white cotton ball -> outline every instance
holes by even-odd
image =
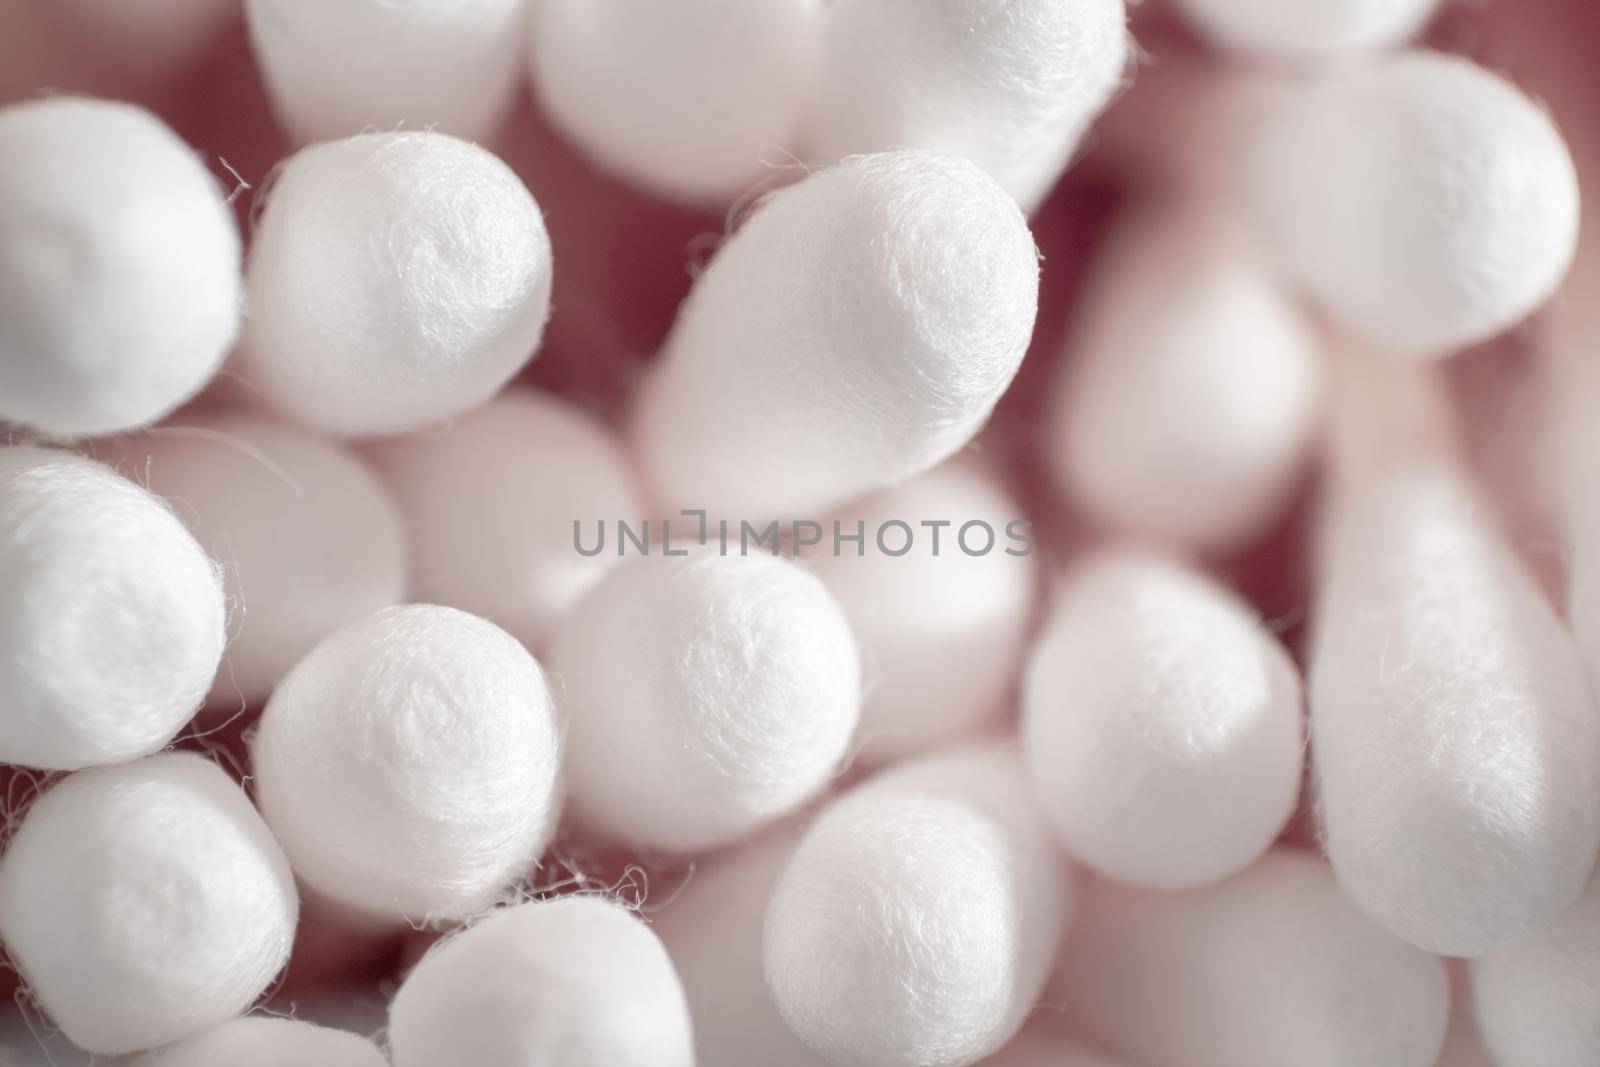
[[[1177,6],[1197,32],[1222,49],[1270,58],[1305,60],[1397,46],[1418,35],[1439,7],[1439,0],[1177,0]]]
[[[296,428],[257,415],[240,413],[186,418],[157,431],[96,446],[97,455],[165,499],[222,571],[231,615],[231,638],[207,702],[212,709],[233,711],[264,702],[274,686],[316,643],[345,623],[401,600],[405,590],[406,546],[400,516],[373,471],[348,451]]]
[[[1410,941],[1443,955],[1474,956],[1527,936],[1549,925],[1577,897],[1592,869],[1600,839],[1600,723],[1570,635],[1459,472],[1439,462],[1419,462],[1364,485],[1334,510],[1324,540],[1308,675],[1313,753],[1325,845],[1341,882],[1356,904]]]
[[[772,894],[764,930],[764,970],[775,1004],[795,1033],[833,1067],[960,1067],[996,1051],[1015,1035],[1041,995],[1071,903],[1072,889],[1042,816],[1025,790],[1023,768],[1011,749],[991,744],[901,764],[834,802],[816,818]]]
[[[1098,881],[1087,886],[1046,1001],[1063,1005],[1066,1025],[1098,1047],[1141,1064],[1182,1064],[1186,1067],[1350,1067],[1359,1063],[1389,1067],[1431,1067],[1443,1041],[1449,1008],[1448,978],[1443,962],[1395,938],[1357,911],[1343,895],[1324,863],[1304,852],[1276,849],[1248,870],[1217,886],[1181,893],[1126,889]]]
[[[267,402],[298,420],[332,433],[357,435],[399,432],[464,413],[489,399],[531,358],[541,337],[549,306],[552,271],[550,242],[537,204],[510,168],[489,152],[446,135],[414,132],[368,134],[302,149],[278,171],[256,230],[246,275],[252,312],[241,371]]]
[[[1031,235],[1015,204],[994,181],[963,160],[907,150],[852,158],[766,198],[700,275],[683,308],[643,399],[638,444],[649,488],[665,503],[738,519],[815,516],[866,492],[899,483],[952,455],[979,430],[1016,372],[1030,338],[1037,307],[1038,261]]]
[[[690,1067],[694,1062],[690,1021],[682,989],[668,957],[655,935],[627,908],[598,898],[577,896],[503,909],[432,950],[406,977],[390,1006],[389,1035],[394,1067],[455,1067],[459,1065],[550,1064],[565,1067]]]
[[[774,1004],[763,975],[761,954],[762,932],[769,898],[804,833],[804,825],[785,825],[762,839],[697,864],[691,877],[652,917],[653,927],[661,939],[682,982],[692,1018],[698,1067],[827,1067],[789,1028]]]
[[[69,97],[53,97],[0,107],[0,296],[0,417],[60,438],[118,432],[157,421],[194,395],[216,372],[236,336],[240,301],[240,240],[217,184],[199,157],[154,115],[134,105]]]
[[[823,44],[809,147],[824,161],[897,147],[923,148],[968,158],[990,174],[1031,213],[1048,194],[1094,120],[1122,83],[1130,46],[1123,0],[833,0],[822,15]]]
[[[1239,232],[1191,209],[1141,218],[1113,239],[1082,303],[1056,389],[1049,430],[1055,471],[1066,493],[1093,518],[1119,531],[1209,551],[1235,551],[1259,536],[1281,515],[1310,451],[1324,389],[1323,357],[1312,331]]]
[[[352,136],[366,129],[434,129],[475,141],[492,136],[511,106],[519,80],[517,70],[525,8],[524,0],[302,0],[245,0],[251,44],[279,122],[300,143]]]
[[[5,604],[0,634],[0,762],[56,771],[137,758],[164,747],[198,709],[216,673],[225,642],[223,594],[218,575],[193,537],[159,500],[102,465],[71,453],[31,447],[0,447],[0,597]]]
[[[127,1067],[308,1067],[387,1067],[387,1060],[371,1041],[352,1033],[288,1019],[261,1016],[236,1018],[201,1034],[137,1058]]]
[[[998,485],[992,474],[976,465],[955,460],[901,486],[882,492],[826,521],[811,560],[815,572],[840,603],[862,647],[867,686],[862,706],[858,763],[878,764],[923,750],[991,724],[1010,707],[1034,606],[1037,576],[1032,555],[1032,533],[1017,502]],[[905,522],[913,529],[910,552],[889,558],[872,541],[883,522]],[[859,555],[852,543],[833,544],[834,520],[850,536],[861,522],[866,540]]]
[[[794,143],[812,88],[817,0],[542,0],[534,4],[528,61],[535,91],[555,126],[605,169],[664,196],[719,207],[750,188]]]
[[[1549,929],[1470,962],[1472,1001],[1481,1038],[1494,1063],[1507,1067],[1536,1064],[1540,1067],[1587,1067],[1600,1062],[1600,881],[1594,881],[1571,908]]]
[[[514,389],[443,430],[378,442],[369,450],[403,511],[412,546],[414,595],[418,600],[452,605],[490,619],[536,650],[543,648],[566,613],[618,560],[615,551],[586,556],[576,546],[593,547],[597,524],[634,523],[644,513],[623,448],[600,422],[574,405],[546,394]],[[580,541],[575,541],[574,523],[579,524]]]
[[[858,719],[859,667],[856,647],[841,609],[818,580],[798,565],[769,555],[724,556],[707,552],[682,559],[637,558],[618,567],[568,616],[556,638],[550,662],[562,685],[567,734],[564,764],[575,817],[605,836],[638,846],[693,853],[726,844],[791,811],[821,790],[842,763]]]
[[[299,910],[293,880],[283,854],[243,792],[216,765],[195,754],[163,754],[139,761],[77,772],[47,790],[32,806],[0,862],[0,936],[33,996],[72,1042],[89,1052],[111,1055],[147,1049],[189,1036],[242,1012],[261,994],[288,959]]]
[[[1128,551],[1102,551],[1078,563],[1069,574],[1025,675],[1022,747],[1036,793],[1069,852],[1111,879],[1151,888],[1175,889],[1213,883],[1253,863],[1272,844],[1298,803],[1302,767],[1303,731],[1300,681],[1292,662],[1247,606],[1224,588],[1170,560]]]
[[[557,739],[552,700],[537,662],[511,637],[490,623],[450,608],[417,605],[389,608],[347,625],[320,644],[279,684],[262,716],[251,750],[258,803],[304,883],[325,896],[383,920],[419,922],[464,919],[492,903],[534,865],[552,829],[556,809]]]
[[[1572,260],[1578,228],[1579,198],[1575,167],[1560,134],[1542,108],[1504,80],[1461,58],[1416,51],[1346,67],[1289,90],[1277,113],[1258,136],[1251,158],[1265,221],[1287,266],[1340,325],[1374,346],[1402,356],[1439,357],[1488,338],[1523,320],[1554,292]]]

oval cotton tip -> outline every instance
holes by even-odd
[[[299,143],[353,136],[366,130],[431,129],[476,141],[491,137],[509,110],[519,81],[520,40],[526,12],[525,0],[451,0],[445,3],[396,3],[391,0],[246,0],[245,9],[252,48],[279,123]]]
[[[1440,0],[1178,0],[1177,7],[1197,33],[1222,50],[1273,60],[1302,62],[1327,59],[1398,46],[1418,35],[1439,8]]]
[[[241,297],[239,236],[220,189],[198,156],[152,113],[128,104],[58,96],[0,107],[0,306],[0,419],[27,426],[50,437],[67,438],[119,432],[155,422],[195,395],[217,371],[237,335]]]
[[[163,748],[198,710],[216,674],[226,639],[222,583],[200,545],[162,501],[100,464],[71,453],[34,447],[0,447],[0,585],[7,597],[0,634],[0,762],[51,770],[66,770],[133,759]]]
[[[1141,553],[1106,551],[1073,566],[1029,663],[1023,697],[1023,749],[1036,794],[1069,852],[1111,879],[1147,888],[1174,889],[1210,884],[1250,865],[1270,847],[1298,802],[1303,755],[1300,679],[1287,655],[1244,604],[1226,590],[1175,562]]]
[[[1057,383],[1049,430],[1054,468],[1065,492],[1091,517],[1115,531],[1216,553],[1243,548],[1280,517],[1310,452],[1323,399],[1323,357],[1313,332],[1251,245],[1237,229],[1191,208],[1139,218],[1126,226],[1104,252],[1082,304]]]
[[[244,793],[218,766],[195,754],[163,754],[138,761],[77,772],[47,790],[28,811],[0,863],[0,936],[35,999],[74,1044],[89,1052],[111,1055],[140,1051],[188,1037],[242,1012],[261,994],[288,959],[299,911],[290,865]]]
[[[406,977],[390,1006],[388,1035],[394,1067],[457,1067],[462,1064],[550,1063],[570,1067],[690,1067],[695,1062],[689,1018],[682,989],[664,949],[646,925],[622,906],[593,897],[574,896],[498,910],[469,929],[437,945]]]
[[[1251,151],[1250,164],[1266,224],[1286,265],[1341,327],[1389,354],[1425,358],[1449,355],[1515,325],[1548,300],[1568,270],[1578,233],[1579,195],[1573,160],[1548,114],[1513,85],[1463,59],[1414,50],[1337,69],[1289,89]]]
[[[579,604],[556,636],[550,663],[561,681],[567,730],[564,765],[575,820],[608,838],[638,846],[689,853],[726,845],[793,810],[823,789],[843,761],[858,719],[860,672],[857,650],[844,615],[820,582],[799,565],[771,556],[723,556],[709,552],[682,559],[638,558],[619,567]]]
[[[953,454],[981,428],[1020,364],[1033,328],[1038,292],[1038,257],[1025,221],[1009,195],[969,162],[925,152],[905,151],[855,157],[768,197],[719,251],[692,289],[642,399],[637,429],[638,452],[649,491],[668,507],[700,508],[738,520],[822,514],[856,496],[903,481]]]
[[[529,65],[535,93],[556,127],[601,167],[651,192],[691,204],[722,207],[753,186],[771,164],[793,150],[806,103],[811,98],[818,0],[680,0],[666,5],[652,0],[542,0],[532,6]]]
[[[808,144],[809,152],[824,161],[904,146],[926,149],[970,159],[994,178],[1028,213],[1036,209],[1070,161],[1086,131],[1122,83],[1130,51],[1124,0],[1016,0],[999,6],[988,0],[835,0],[823,8],[817,96]]]
[[[961,1067],[996,1051],[1017,1033],[1043,989],[1072,901],[1072,887],[1041,815],[1027,794],[1014,750],[988,744],[901,764],[833,802],[812,824],[773,891],[764,927],[764,970],[775,1004],[796,1035],[833,1067]]]
[[[495,902],[533,867],[551,832],[559,799],[556,785],[558,740],[553,702],[539,666],[515,639],[490,623],[450,608],[415,605],[385,609],[344,627],[320,643],[273,692],[250,747],[257,801],[304,884],[324,896],[380,921],[421,923],[465,919]]]
[[[535,354],[548,315],[552,275],[551,245],[537,204],[517,176],[497,156],[443,133],[371,133],[306,148],[289,159],[275,177],[257,227],[246,273],[251,312],[240,372],[267,404],[296,420],[333,435],[360,436],[406,431],[461,414],[488,400]]]
[[[307,1067],[386,1067],[387,1060],[372,1042],[356,1034],[291,1019],[263,1016],[237,1017],[205,1032],[134,1059],[127,1067],[280,1067],[301,1063]]]
[[[1063,1005],[1067,1027],[1095,1045],[1136,1063],[1226,1067],[1344,1067],[1359,1063],[1392,1067],[1432,1067],[1444,1038],[1449,1010],[1448,976],[1443,962],[1394,937],[1353,907],[1319,858],[1281,848],[1224,884],[1182,893],[1124,889],[1102,881],[1088,883],[1046,1000]]]

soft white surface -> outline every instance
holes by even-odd
[[[1232,880],[1210,888],[1181,893],[1126,889],[1098,881],[1087,886],[1046,1001],[1063,1007],[1068,1026],[1088,1040],[1140,1064],[1182,1064],[1186,1067],[1350,1067],[1355,1064],[1430,1067],[1440,1049],[1450,1006],[1444,963],[1390,935],[1350,905],[1323,862],[1307,853],[1278,849]]]
[[[701,508],[730,519],[815,518],[855,497],[923,472],[956,451],[978,431],[1017,370],[1033,328],[1038,290],[1038,257],[1025,220],[1002,189],[969,162],[924,152],[902,151],[855,157],[768,197],[725,244],[696,281],[644,393],[637,444],[648,488],[666,509]]]
[[[79,771],[52,787],[33,804],[0,863],[0,937],[38,1003],[77,1046],[99,1054],[124,1054],[181,1039],[240,1013],[266,988],[288,958],[299,909],[289,864],[243,792],[216,765],[195,754],[164,754],[130,763]]]
[[[857,649],[841,610],[819,581],[798,565],[769,555],[723,556],[709,552],[681,559],[634,558],[613,571],[575,610],[557,635],[550,662],[559,681],[567,734],[564,760],[575,819],[608,837],[632,844],[692,853],[726,844],[789,812],[820,791],[839,768],[858,720],[860,673]]]
[[[387,1067],[387,1059],[370,1040],[348,1032],[282,1018],[253,1016],[234,1019],[196,1036],[139,1057],[125,1067]]]
[[[763,956],[766,978],[779,1011],[797,1035],[833,1067],[957,1067],[978,1062],[1014,1037],[1040,996],[1074,896],[1044,819],[1025,790],[1023,770],[1013,749],[988,743],[898,765],[832,803],[814,822],[778,882],[765,920]]]
[[[565,1067],[691,1067],[695,1063],[689,1015],[681,985],[659,940],[639,918],[621,906],[594,897],[570,897],[500,910],[432,950],[407,976],[391,1004],[389,1034],[394,1067],[458,1067],[462,1065],[549,1064]]]
[[[157,421],[199,391],[218,369],[237,333],[241,289],[239,236],[218,185],[200,158],[159,119],[141,107],[62,95],[0,107],[0,297],[0,417],[58,438],[117,432]]]
[[[531,390],[510,390],[445,429],[377,442],[368,450],[402,510],[411,542],[413,595],[420,600],[454,606],[490,619],[536,650],[544,648],[567,611],[618,561],[613,535],[619,519],[637,528],[644,512],[623,447],[599,421],[568,401]],[[606,524],[606,550],[588,557],[574,549],[573,522],[581,523],[581,544],[594,546],[599,522]]]
[[[251,43],[278,120],[293,139],[302,143],[351,136],[367,130],[431,129],[473,140],[490,138],[509,108],[520,81],[518,66],[526,0],[245,0]]]
[[[62,451],[29,447],[0,447],[0,586],[6,605],[0,616],[0,762],[49,769],[68,769],[132,759],[163,747],[196,712],[213,681],[225,642],[223,593],[220,578],[196,541],[161,501],[99,463]]]
[[[540,0],[534,4],[528,54],[533,87],[544,109],[559,130],[605,169],[665,197],[716,207],[724,206],[759,180],[770,165],[790,163],[805,107],[813,93],[816,0]]]
[[[1415,37],[1424,27],[1439,7],[1439,0],[1175,0],[1178,7],[1196,31],[1219,48],[1272,59],[1293,60],[1317,59],[1392,47]]]
[[[333,434],[366,435],[404,431],[459,415],[487,401],[535,354],[549,310],[552,264],[549,238],[535,200],[508,166],[486,150],[437,132],[372,133],[308,147],[290,158],[276,174],[257,224],[247,270],[250,316],[240,373],[267,403],[293,418]]]
[[[414,605],[385,609],[342,628],[318,645],[279,685],[262,716],[251,749],[257,800],[304,883],[324,895],[384,921],[419,923],[467,918],[509,892],[513,882],[532,868],[552,830],[557,807],[557,738],[553,702],[538,664],[512,637],[488,622],[447,607]]]

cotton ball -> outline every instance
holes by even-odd
[[[309,1067],[387,1067],[387,1060],[371,1041],[352,1033],[283,1018],[255,1016],[235,1018],[199,1035],[136,1058],[127,1067],[285,1067],[299,1063]]]
[[[401,600],[405,589],[406,547],[399,514],[371,469],[347,451],[295,428],[250,413],[191,418],[153,433],[97,446],[98,455],[167,500],[207,552],[222,568],[227,598],[233,610],[232,636],[207,703],[213,709],[237,711],[241,703],[258,707],[288,670],[324,637],[345,623]]]
[[[817,575],[839,601],[861,645],[868,684],[862,707],[858,763],[877,764],[934,746],[994,722],[1009,707],[1034,606],[1036,573],[1031,556],[1032,538],[1018,505],[980,466],[953,460],[902,486],[880,493],[838,515],[841,532],[852,535],[860,523],[866,539],[861,556],[848,544],[834,545],[832,522],[826,523],[811,561]],[[911,550],[891,559],[869,546],[882,524],[897,521],[913,525]]]
[[[842,611],[818,580],[796,564],[771,556],[729,556],[707,553],[680,559],[637,558],[618,567],[577,607],[556,636],[551,663],[562,681],[567,728],[565,766],[575,818],[604,835],[635,846],[694,853],[731,842],[793,809],[821,790],[840,766],[858,719],[859,667],[856,647]]]
[[[138,761],[77,772],[46,791],[31,807],[0,863],[0,936],[34,997],[72,1042],[90,1052],[113,1056],[175,1041],[238,1014],[263,992],[288,958],[299,910],[292,875],[280,849],[242,791],[217,766],[195,754],[163,754]]]
[[[490,623],[447,607],[417,605],[384,609],[346,626],[318,645],[278,686],[262,716],[251,750],[258,803],[304,883],[325,896],[383,920],[419,922],[463,919],[495,901],[535,862],[551,831],[557,800],[557,738],[552,701],[538,664],[514,639]]]
[[[1541,1067],[1587,1067],[1600,1061],[1600,882],[1592,882],[1574,906],[1562,915],[1553,927],[1470,963],[1472,998],[1482,1039],[1494,1062],[1503,1065],[1537,1064]]]
[[[649,929],[624,907],[597,898],[577,896],[503,909],[426,955],[403,982],[390,1007],[389,1037],[395,1067],[454,1067],[461,1064],[559,1064],[563,1067],[690,1067],[694,1061],[689,1017],[682,989],[664,949]]]
[[[638,445],[647,481],[659,501],[743,520],[822,513],[864,493],[901,482],[953,454],[977,432],[1016,372],[1032,331],[1037,305],[1038,257],[1024,218],[1001,188],[968,162],[924,152],[907,151],[855,157],[768,197],[704,270],[684,305],[642,402]]]
[[[1101,1048],[1139,1063],[1180,1063],[1188,1067],[1349,1067],[1354,1064],[1430,1067],[1441,1046],[1449,1008],[1448,978],[1443,962],[1397,939],[1352,907],[1323,863],[1308,854],[1280,848],[1227,883],[1184,893],[1123,889],[1102,881],[1089,884],[1063,950],[1061,967],[1046,998],[1064,1006],[1066,1024]]]
[[[828,160],[901,146],[929,149],[970,159],[990,174],[1031,213],[1048,194],[1094,120],[1121,85],[1130,52],[1124,0],[833,0],[822,16],[822,53],[810,142],[815,155]]]
[[[1426,52],[1409,52],[1342,69],[1291,91],[1273,120],[1265,123],[1251,158],[1266,223],[1287,265],[1338,323],[1374,346],[1402,356],[1444,356],[1504,331],[1543,304],[1563,278],[1574,253],[1580,199],[1574,166],[1560,135],[1545,112],[1512,85],[1465,60]]]
[[[692,1019],[699,1067],[825,1067],[824,1062],[795,1036],[776,1009],[763,977],[761,954],[762,927],[772,890],[800,842],[805,826],[792,823],[738,849],[697,864],[692,877],[652,918],[654,928],[669,954],[684,987]]]
[[[1302,761],[1302,716],[1299,678],[1292,662],[1246,606],[1224,588],[1172,561],[1133,551],[1097,552],[1072,568],[1026,674],[1022,736],[1034,788],[1067,850],[1108,877],[1134,885],[1173,890],[1215,882],[1251,864],[1271,845],[1298,803]]]
[[[1354,52],[1387,48],[1402,44],[1417,35],[1437,11],[1439,0],[1177,0],[1177,6],[1197,32],[1222,49],[1270,58],[1302,60],[1332,57]]]
[[[236,336],[240,301],[240,238],[216,183],[199,158],[155,115],[128,104],[55,96],[0,108],[0,284],[0,417],[60,438],[117,432],[156,421],[193,396],[215,373]]]
[[[818,817],[795,853],[772,895],[764,930],[764,970],[774,1001],[793,1031],[833,1067],[938,1067],[972,1064],[1003,1046],[1020,1028],[1042,991],[1071,901],[1071,888],[1042,818],[1025,792],[1023,771],[1013,751],[991,744],[900,765],[837,800]]]
[[[440,133],[372,133],[303,149],[279,170],[258,225],[247,271],[251,318],[242,372],[267,402],[294,418],[328,432],[356,435],[398,432],[458,415],[488,400],[529,360],[538,344],[549,308],[552,263],[549,239],[536,203],[511,169],[487,151]]]
[[[618,561],[615,552],[584,555],[577,547],[591,548],[594,529],[644,514],[622,447],[596,419],[561,399],[531,391],[509,391],[443,431],[378,442],[369,451],[400,504],[412,542],[415,594],[419,599],[456,606],[495,621],[536,651],[544,646],[567,611]]]
[[[510,108],[518,82],[517,66],[525,0],[427,0],[399,3],[389,0],[245,0],[251,44],[279,122],[300,143],[348,137],[368,129],[435,129],[471,140],[482,140],[492,135]]]
[[[654,0],[544,0],[533,5],[529,61],[535,91],[556,127],[606,170],[673,199],[718,207],[744,192],[762,176],[764,160],[793,145],[812,86],[817,0],[681,0],[667,5]]]
[[[68,770],[137,758],[165,746],[197,710],[216,672],[225,641],[223,596],[218,576],[194,538],[159,500],[100,464],[70,453],[33,447],[0,447],[0,598],[5,602],[4,625],[0,627],[0,762],[52,770]]]
[[[1282,514],[1309,452],[1323,395],[1322,353],[1307,324],[1237,231],[1190,209],[1140,218],[1113,239],[1084,300],[1054,397],[1050,432],[1055,470],[1066,493],[1094,518],[1120,531],[1209,551],[1236,551],[1258,537]]]

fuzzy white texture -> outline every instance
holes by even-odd
[[[805,825],[793,822],[735,850],[697,864],[692,877],[652,917],[653,927],[665,946],[684,987],[692,1018],[698,1067],[826,1067],[826,1063],[797,1038],[777,1010],[764,978],[761,954],[763,924],[772,891],[800,841]]]
[[[354,436],[399,432],[460,415],[488,400],[534,355],[549,311],[552,268],[550,241],[536,202],[510,168],[486,150],[442,133],[371,133],[305,148],[285,162],[269,190],[246,268],[250,313],[240,371],[268,403],[291,417],[327,432]]]
[[[1414,38],[1424,28],[1440,6],[1440,0],[1177,0],[1176,5],[1197,33],[1219,48],[1267,59],[1305,61],[1393,47]]]
[[[401,601],[406,587],[406,537],[398,511],[373,471],[349,451],[297,428],[257,414],[233,413],[190,417],[150,433],[96,444],[95,455],[165,499],[221,570],[230,613],[230,639],[206,705],[213,711],[238,711],[241,705],[260,706],[280,679],[322,639],[347,622]]]
[[[619,560],[611,540],[598,556],[584,556],[574,548],[573,522],[581,523],[581,543],[591,547],[603,520],[608,538],[621,518],[635,525],[644,511],[624,449],[605,426],[571,402],[530,390],[511,390],[442,430],[377,442],[368,450],[401,508],[411,540],[413,596],[422,601],[446,604],[483,616],[508,630],[536,652],[544,648],[567,611]]]
[[[969,162],[918,150],[855,157],[767,197],[711,261],[688,296],[642,399],[637,445],[648,488],[666,508],[705,508],[714,516],[752,520],[822,514],[854,498],[922,473],[958,450],[980,429],[1017,370],[1033,329],[1038,297],[1038,256],[1025,219],[1002,189]]]
[[[388,1035],[395,1067],[458,1067],[463,1064],[559,1064],[563,1067],[691,1067],[695,1063],[689,1015],[681,985],[659,940],[637,916],[618,904],[593,897],[575,896],[498,910],[470,929],[439,944],[407,975],[390,1006]]]
[[[977,1062],[1013,1038],[1040,997],[1073,901],[1073,888],[1043,816],[1027,793],[1024,771],[1013,747],[985,743],[897,765],[832,803],[812,824],[772,893],[763,934],[764,970],[775,1004],[794,1032],[833,1067],[957,1067]]]
[[[1033,620],[1037,575],[1034,557],[1007,555],[1023,546],[1007,536],[1008,523],[1026,519],[1020,506],[985,467],[957,458],[901,486],[880,493],[835,515],[846,534],[862,521],[866,539],[863,556],[847,544],[834,553],[831,519],[823,524],[822,543],[809,558],[812,568],[840,603],[862,647],[865,684],[857,765],[884,763],[970,733],[996,721],[1011,705],[1027,632]],[[879,552],[872,539],[883,522],[908,522],[915,538],[908,554],[890,558]],[[974,525],[964,536],[973,556],[961,548],[965,524],[986,521],[996,537],[991,547],[982,528]],[[920,524],[943,521],[945,527],[929,528]],[[1015,532],[1033,538],[1031,529]]]
[[[1357,905],[1412,942],[1440,954],[1474,957],[1548,927],[1577,898],[1594,864],[1600,833],[1600,722],[1571,636],[1460,473],[1440,463],[1419,462],[1372,481],[1335,510],[1322,547],[1308,677],[1318,808],[1327,850],[1341,883]]]
[[[790,162],[813,86],[816,0],[541,0],[533,4],[528,56],[534,91],[555,127],[604,169],[659,195],[693,204],[721,208],[755,184],[770,165]]]
[[[217,184],[201,160],[158,118],[142,108],[120,103],[62,96],[11,104],[0,113],[0,310],[0,419],[23,424],[52,437],[68,438],[116,432],[155,422],[197,393],[219,368],[237,333],[241,295],[239,235]]]
[[[193,537],[161,501],[97,462],[63,451],[21,446],[0,448],[0,601],[6,605],[0,621],[0,762],[62,771],[137,758],[163,748],[195,713],[212,683],[225,643],[224,601],[220,576]]]
[[[1240,875],[1215,887],[1180,893],[1127,889],[1097,880],[1087,887],[1045,1001],[1063,1005],[1067,1027],[1095,1045],[1138,1064],[1182,1064],[1186,1067],[1350,1067],[1355,1064],[1431,1067],[1443,1042],[1449,1008],[1448,974],[1442,961],[1393,937],[1350,905],[1323,862],[1311,854],[1277,849]]]
[[[557,810],[558,741],[552,700],[539,665],[512,637],[488,622],[447,607],[415,605],[385,609],[342,628],[317,646],[279,685],[264,712],[251,747],[258,803],[305,885],[330,898],[387,922],[436,922],[466,918],[498,900],[533,866],[552,830]]]
[[[1036,794],[1070,853],[1110,878],[1136,886],[1171,890],[1209,884],[1247,867],[1269,848],[1298,803],[1303,757],[1303,717],[1300,680],[1291,660],[1244,603],[1218,584],[1174,561],[1133,550],[1103,550],[1077,563],[1067,577],[1025,674],[1022,746]]]
[[[35,999],[74,1044],[90,1052],[114,1056],[179,1040],[241,1013],[263,992],[288,959],[298,916],[298,900],[288,862],[242,790],[212,762],[196,754],[164,754],[133,762],[77,772],[50,788],[32,805],[0,863],[0,936]]]
[[[203,1033],[130,1060],[124,1067],[387,1067],[387,1059],[369,1039],[348,1032],[285,1018],[251,1016],[233,1019]]]
[[[1069,162],[1091,124],[1122,84],[1131,49],[1124,0],[835,0],[823,10],[817,94],[806,155],[828,162],[858,153],[905,147],[928,149],[969,159],[994,177],[1029,213],[1039,206]]]
[[[1547,113],[1513,85],[1465,60],[1422,50],[1344,66],[1288,90],[1254,141],[1248,165],[1264,221],[1286,265],[1339,325],[1377,348],[1402,357],[1439,358],[1504,331],[1545,303],[1563,279],[1573,257],[1578,230],[1579,194],[1574,165],[1565,143]]]
[[[367,130],[432,129],[479,142],[493,135],[509,110],[520,81],[521,40],[527,3],[523,0],[258,0],[244,0],[251,44],[279,123],[299,143],[348,137]]]
[[[1535,1064],[1541,1067],[1587,1067],[1600,1061],[1600,881],[1595,881],[1552,928],[1470,963],[1472,1005],[1483,1044],[1498,1067]]]
[[[570,615],[555,640],[550,663],[559,680],[567,735],[564,764],[575,819],[606,836],[632,845],[688,853],[728,844],[796,808],[824,788],[843,762],[859,716],[860,670],[856,646],[842,611],[818,580],[797,564],[768,555],[724,556],[708,552],[680,559],[637,558],[615,569]]]
[[[1247,242],[1234,228],[1192,208],[1137,218],[1124,226],[1103,251],[1080,308],[1057,381],[1048,430],[1054,470],[1066,494],[1094,519],[1119,532],[1208,551],[1238,551],[1280,518],[1311,449],[1323,397],[1323,358],[1311,329]]]

